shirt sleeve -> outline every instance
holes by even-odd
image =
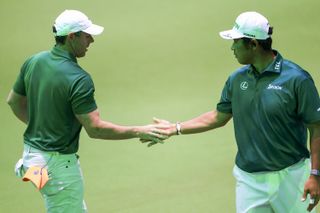
[[[13,87],[13,91],[20,95],[25,96],[26,96],[26,89],[25,80],[24,82],[25,75],[30,59],[26,61],[22,66],[20,70],[20,72],[17,78]]]
[[[95,87],[94,89],[94,84],[90,76],[91,75],[86,74],[74,82],[71,92],[71,103],[74,114],[85,114],[93,111],[97,109],[97,106],[94,97]]]
[[[232,114],[232,109],[231,94],[231,88],[230,77],[229,77],[225,84],[225,85],[222,91],[220,100],[218,104],[217,105],[217,109],[219,112],[228,113]]]
[[[297,109],[297,113],[300,118],[307,124],[313,123],[319,121],[320,121],[320,100],[318,92],[311,77],[304,79],[298,86],[297,91],[298,104]]]

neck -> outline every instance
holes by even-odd
[[[67,51],[68,52],[72,55],[75,56],[73,47],[71,46],[73,45],[69,45],[67,42],[64,44],[57,44],[57,46],[63,50]]]
[[[275,55],[272,50],[270,51],[262,52],[256,56],[254,63],[252,64],[255,69],[260,73],[262,73],[266,67],[272,63],[275,57]]]

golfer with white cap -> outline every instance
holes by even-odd
[[[24,134],[24,147],[23,158],[16,164],[16,173],[26,181],[31,180],[40,191],[45,201],[47,212],[66,213],[73,213],[86,212],[86,206],[83,200],[83,181],[77,153],[79,145],[79,135],[83,125],[90,137],[94,138],[115,140],[135,138],[148,139],[159,142],[167,137],[161,134],[161,126],[157,125],[137,126],[122,126],[101,120],[94,96],[94,84],[89,74],[78,65],[77,58],[84,57],[89,46],[94,40],[92,36],[101,34],[104,28],[94,24],[82,12],[74,10],[66,10],[58,16],[54,24],[53,29],[55,35],[56,45],[49,51],[41,52],[30,57],[22,66],[21,71],[7,100],[14,114],[23,122],[28,124]]]
[[[272,40],[271,36],[273,29],[266,18],[257,12],[244,12],[237,17],[233,29],[219,33],[222,38],[233,40],[232,49],[238,62],[244,66],[232,73],[226,82],[220,100],[215,110],[208,112],[188,121],[172,124],[167,133],[169,135],[190,134],[199,133],[223,126],[233,117],[235,134],[238,150],[235,161],[234,174],[237,181],[236,186],[236,208],[238,213],[298,213],[313,211],[320,198],[320,99],[312,78],[309,73],[294,63],[283,58],[278,51],[272,49]],[[310,153],[307,147],[307,128],[310,133]],[[157,119],[158,123],[169,123],[168,121]]]

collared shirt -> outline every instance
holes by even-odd
[[[75,57],[57,46],[50,51],[41,52],[26,60],[16,81],[13,90],[19,94],[27,97],[28,114],[29,120],[24,136],[24,142],[35,148],[45,151],[53,151],[68,154],[77,152],[79,144],[79,135],[82,126],[76,118],[74,114],[83,114],[91,112],[97,108],[94,98],[94,85],[90,75],[79,66]]]
[[[281,55],[275,51],[277,55],[275,59],[261,74],[257,73],[251,65],[244,66],[232,74],[228,79],[222,92],[221,99],[217,106],[218,111],[232,114],[233,118],[235,134],[238,150],[236,158],[236,165],[245,171],[250,172],[273,171],[280,170],[294,164],[303,158],[309,158],[309,153],[307,146],[307,131],[306,124],[308,124],[320,121],[320,99],[312,78],[307,72],[293,62],[283,59]]]

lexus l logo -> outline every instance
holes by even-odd
[[[245,82],[241,82],[240,86],[241,90],[246,90],[248,87],[248,82],[244,81]]]

